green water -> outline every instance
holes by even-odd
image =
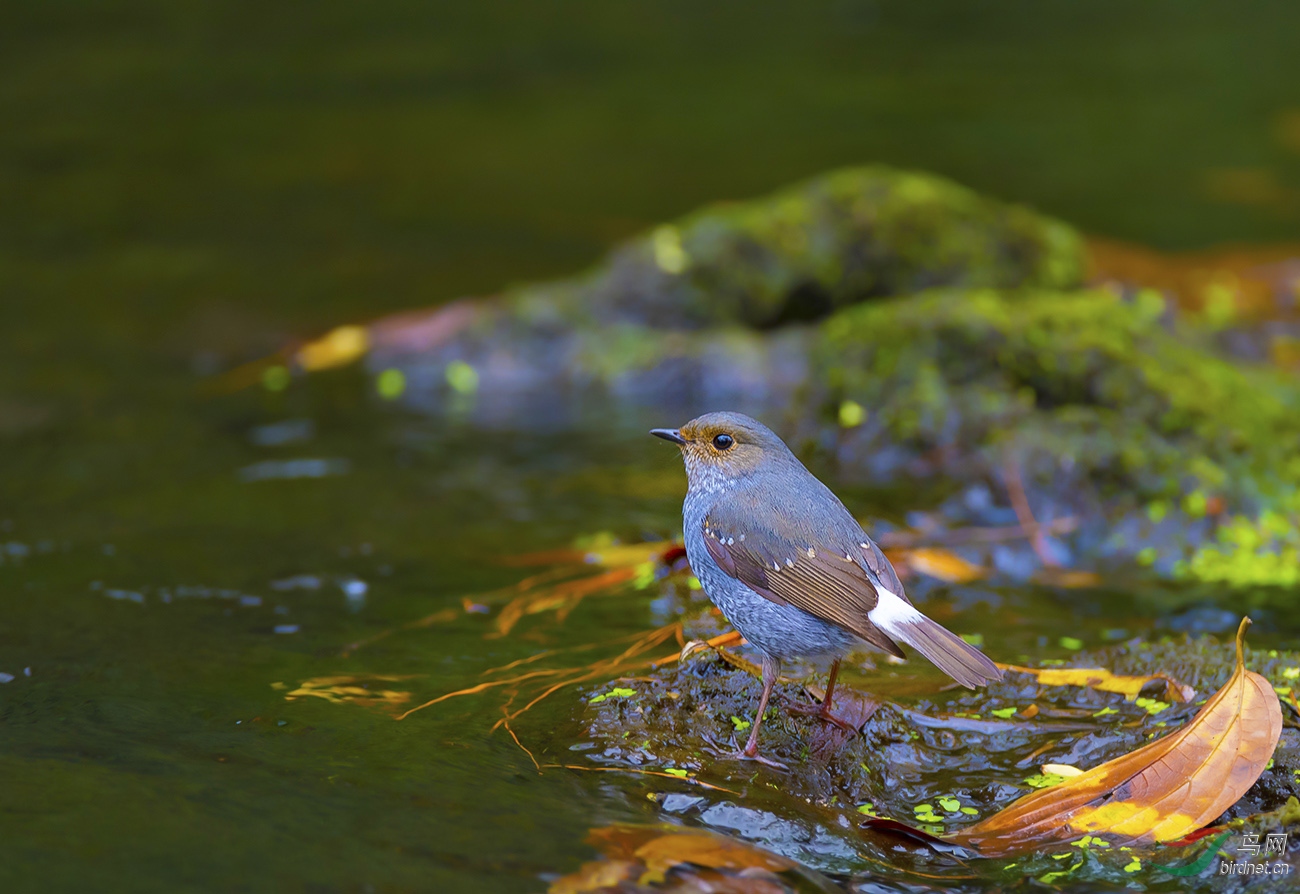
[[[303,680],[327,675],[413,675],[400,685],[419,700],[475,682],[482,671],[552,646],[634,634],[661,622],[645,593],[588,602],[563,623],[528,621],[511,638],[487,639],[484,615],[394,635],[345,658],[345,646],[520,578],[499,557],[565,545],[581,533],[670,534],[684,486],[676,460],[642,429],[681,420],[631,417],[572,433],[482,432],[390,411],[355,372],[330,373],[282,394],[205,392],[206,375],[335,324],[578,269],[619,238],[708,200],[749,196],[838,164],[880,161],[935,170],[1004,197],[1032,202],[1089,230],[1167,247],[1295,238],[1300,157],[1277,137],[1279,114],[1300,107],[1295,6],[1071,4],[814,4],[797,9],[749,4],[269,4],[32,2],[8,5],[0,32],[0,623],[0,767],[0,890],[533,890],[592,855],[581,839],[592,824],[656,817],[641,788],[610,774],[538,773],[505,735],[489,735],[492,702],[452,702],[397,723],[381,710],[283,697]],[[1014,597],[1041,610],[1023,630],[989,630],[990,652],[1050,654],[1056,633],[1095,634],[1131,605],[1121,594],[1085,609],[1047,593]],[[1262,169],[1284,188],[1266,202],[1226,204],[1205,188],[1207,170]],[[576,703],[558,698],[534,719],[534,744],[563,755]],[[330,459],[321,478],[247,480],[264,460]],[[309,436],[277,447],[255,444],[261,425],[309,419]],[[306,574],[321,588],[278,590],[272,584]],[[367,585],[363,600],[343,592],[350,581]],[[885,512],[862,495],[854,509]]]

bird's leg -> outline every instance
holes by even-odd
[[[855,733],[859,732],[858,728],[848,721],[832,713],[832,699],[841,660],[836,659],[831,666],[824,696],[819,705],[792,705],[787,709],[793,713],[812,715],[826,722],[832,723],[850,733]]]
[[[789,769],[783,764],[760,755],[758,744],[759,732],[766,709],[779,675],[780,663],[778,659],[764,656],[762,662],[763,688],[756,715],[751,728],[751,734],[744,748],[736,754],[737,758],[756,761],[781,770]]]

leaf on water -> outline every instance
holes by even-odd
[[[1254,784],[1272,756],[1280,736],[1282,720],[1280,702],[1266,678],[1244,669],[1244,632],[1250,621],[1245,617],[1237,634],[1237,666],[1231,678],[1206,704],[1188,725],[1135,751],[1021,799],[991,817],[960,831],[953,839],[988,856],[1010,855],[1046,842],[1072,840],[1082,835],[1105,836],[1110,842],[1122,844],[1165,842],[1180,838],[1214,820]]]
[[[591,830],[588,842],[601,850],[607,859],[584,864],[577,872],[554,881],[549,888],[550,894],[591,894],[630,883],[640,886],[657,885],[669,880],[670,873],[686,883],[671,890],[709,890],[735,892],[830,891],[839,890],[824,877],[786,858],[742,841],[704,830],[663,827],[614,826]],[[690,884],[695,879],[707,883],[700,885]]]
[[[876,834],[893,842],[900,842],[912,846],[920,846],[931,852],[962,858],[970,856],[970,852],[965,848],[950,841],[931,834],[925,831],[886,817],[878,817],[873,814],[869,818],[861,823],[859,827]]]
[[[590,704],[597,704],[611,698],[628,698],[636,695],[635,690],[629,688],[619,687],[614,687],[608,691],[593,697],[589,701]]]
[[[906,549],[891,549],[886,551],[889,558],[896,565],[902,565],[901,572],[908,570],[929,576],[948,583],[966,583],[988,576],[988,570],[966,560],[948,550],[937,547],[918,547]]]
[[[575,549],[552,551],[514,557],[507,561],[512,564],[556,564],[560,567],[526,579],[513,587],[496,593],[518,593],[497,614],[494,631],[486,635],[491,639],[507,636],[523,617],[553,610],[557,620],[563,621],[587,596],[615,594],[627,585],[643,588],[653,581],[656,569],[676,549],[676,544],[664,541],[635,544],[599,543],[586,550]],[[484,594],[483,601],[489,601],[494,594]],[[593,567],[600,570],[594,574],[588,571]]]
[[[1062,778],[1066,778],[1081,775],[1086,771],[1071,765],[1049,763],[1040,767],[1044,775],[1054,775]]]
[[[368,676],[326,676],[309,679],[301,682],[298,688],[285,693],[285,701],[292,701],[308,697],[319,698],[334,704],[350,703],[365,706],[379,706],[395,708],[409,701],[411,693],[407,691],[375,688],[370,685],[375,682],[394,682],[411,679],[414,675],[372,675]]]
[[[639,863],[623,860],[597,860],[585,863],[575,872],[557,879],[548,888],[548,894],[589,894],[610,890],[618,890],[623,883],[634,881],[643,870]]]
[[[1118,675],[1102,668],[1032,668],[999,663],[998,667],[1013,672],[1033,675],[1044,686],[1076,686],[1123,694],[1131,700],[1136,699],[1140,693],[1157,684],[1161,684],[1163,699],[1169,703],[1183,703],[1191,701],[1196,695],[1195,690],[1164,674],[1155,674],[1143,676]]]

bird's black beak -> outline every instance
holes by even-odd
[[[654,429],[649,432],[655,436],[674,443],[680,446],[686,444],[686,439],[682,437],[679,430],[671,429]]]

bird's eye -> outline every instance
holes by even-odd
[[[730,435],[723,433],[715,436],[712,441],[713,446],[719,451],[725,451],[734,445],[734,439]]]

